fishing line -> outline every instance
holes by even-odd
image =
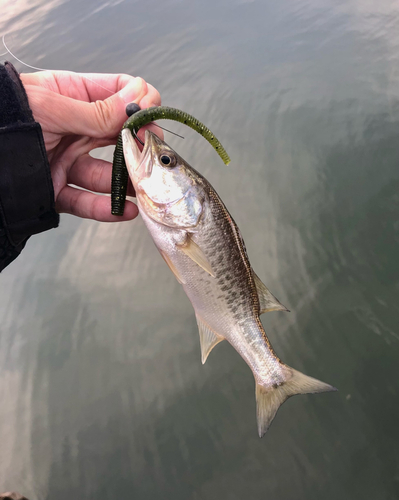
[[[7,45],[5,39],[6,34],[5,33],[2,37],[2,42],[8,53],[20,63],[25,66],[38,71],[53,71],[48,69],[36,67],[28,64],[19,59],[15,54],[13,54]],[[98,83],[83,75],[78,75],[85,79],[109,92],[113,96],[114,92]],[[71,73],[77,74],[76,72],[72,71],[67,71]],[[5,53],[6,54],[1,54],[3,55],[7,54]]]
[[[159,125],[154,122],[152,122],[150,123],[154,125],[159,128],[160,128],[165,131],[179,137],[180,138],[185,139],[185,137],[177,133],[163,127]]]
[[[53,71],[48,69],[36,67],[25,62],[18,58],[10,49],[6,43],[5,38],[7,33],[2,36],[2,42],[7,52],[0,54],[0,57],[9,54],[21,64],[27,67],[41,72],[46,71]],[[113,96],[114,92],[95,81],[81,74],[79,74],[73,71],[68,71],[68,72],[76,74],[81,77],[107,91]],[[154,122],[152,122],[155,126],[163,130],[183,139],[185,138],[181,135],[165,128],[160,126]],[[136,137],[141,144],[143,144],[138,137]]]

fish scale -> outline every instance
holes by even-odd
[[[125,159],[129,174],[136,191],[139,210],[157,248],[183,288],[194,308],[200,333],[202,360],[203,364],[212,349],[220,342],[225,339],[232,345],[252,370],[255,379],[258,429],[259,436],[263,436],[269,427],[280,405],[292,395],[337,390],[328,384],[307,376],[284,364],[275,353],[268,339],[259,317],[261,313],[269,311],[287,311],[259,279],[251,267],[240,231],[220,198],[207,180],[153,133],[146,131],[146,142],[141,154],[129,130],[123,130],[122,134]]]

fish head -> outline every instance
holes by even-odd
[[[144,147],[141,153],[130,130],[126,128],[122,130],[123,149],[127,168],[134,187],[139,205],[152,218],[166,225],[180,225],[180,227],[191,227],[197,223],[202,210],[199,181],[199,175],[169,146],[151,131],[146,130]]]

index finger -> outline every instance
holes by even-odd
[[[89,73],[80,73],[76,75],[81,78],[87,92],[88,102],[93,102],[99,100],[104,100],[118,92],[136,79],[135,77],[125,74],[111,74]]]
[[[114,74],[104,74],[89,73],[85,74],[79,74],[84,78],[86,90],[91,103],[97,100],[104,100],[118,92],[124,88],[130,83],[134,81],[137,78],[126,74],[112,75]],[[157,89],[150,84],[146,82],[147,93],[141,100],[140,105],[142,109],[151,106],[161,106],[161,97]]]
[[[58,70],[53,71],[44,71],[33,73],[25,73],[20,75],[24,85],[33,85],[45,88],[55,93],[78,100],[89,102],[93,102],[99,100],[104,100],[110,97],[135,80],[135,77],[125,74],[78,73],[72,71]]]

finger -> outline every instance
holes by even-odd
[[[96,138],[112,138],[116,137],[127,118],[126,111],[126,105],[130,102],[140,102],[147,92],[147,84],[142,78],[136,78],[121,91],[102,101],[101,100],[91,103],[63,96],[47,89],[32,85],[25,87],[28,93],[30,105],[36,120],[41,124],[43,129],[54,133],[65,134],[71,134]]]
[[[67,176],[69,171],[78,159],[95,149],[116,144],[116,139],[94,139],[87,137],[65,136],[54,150],[48,153],[52,174],[57,171],[62,170]]]
[[[35,73],[24,73],[20,75],[24,85],[34,85],[39,86],[68,97],[87,102],[93,102],[97,100],[103,100],[120,91],[135,79],[134,77],[126,74],[108,74],[86,73],[77,73],[69,71],[44,71]]]
[[[87,155],[82,156],[74,163],[69,172],[67,182],[68,184],[72,184],[98,193],[111,193],[112,164],[110,162],[100,159],[94,158],[87,154]],[[133,187],[129,182],[127,194],[130,196],[136,196]]]
[[[147,83],[147,93],[141,100],[139,104],[140,104],[141,109],[144,109],[153,106],[160,106],[161,104],[161,98],[160,94],[152,85]]]
[[[131,220],[138,216],[138,209],[135,204],[127,200],[125,205],[124,216],[117,216],[111,215],[111,198],[107,196],[99,195],[75,188],[67,185],[59,194],[56,203],[56,210],[60,213],[68,213],[82,218],[86,218],[104,222],[118,222]]]
[[[113,137],[117,135],[127,118],[126,111],[126,105],[133,102],[139,104],[142,110],[147,107],[158,105],[162,102],[159,92],[152,86],[147,84],[142,78],[138,77],[133,79],[124,87],[120,91],[104,100],[99,100],[90,104],[89,112],[87,117],[86,128],[86,134],[95,137]]]
[[[94,102],[98,100],[104,100],[128,86],[129,84],[134,83],[135,77],[125,74],[107,74],[85,73],[77,74],[82,80],[86,89],[89,102]]]
[[[127,120],[126,109],[126,104],[133,102],[138,103],[143,109],[142,100],[149,92],[147,83],[141,78],[137,77],[119,92],[104,100],[99,100],[90,104],[73,101],[69,111],[75,116],[68,122],[74,124],[74,128],[73,133],[84,134],[97,138],[106,137],[115,137],[119,132],[123,124]],[[155,90],[150,89],[150,97],[160,101]],[[153,106],[151,99],[147,98],[146,103]]]
[[[136,78],[141,79],[140,77],[135,77],[125,74],[112,74],[81,73],[77,74],[73,74],[76,78],[80,78],[85,87],[90,102],[94,102],[98,100],[105,100],[117,92],[122,91],[122,95],[126,93],[125,89],[131,85],[137,85]],[[140,104],[142,109],[152,106],[157,106],[161,105],[161,97],[159,92],[150,84],[146,83],[147,88],[147,92]],[[126,103],[134,102],[135,96],[132,96],[132,100],[129,96]],[[72,82],[68,82],[68,86],[69,88]]]

